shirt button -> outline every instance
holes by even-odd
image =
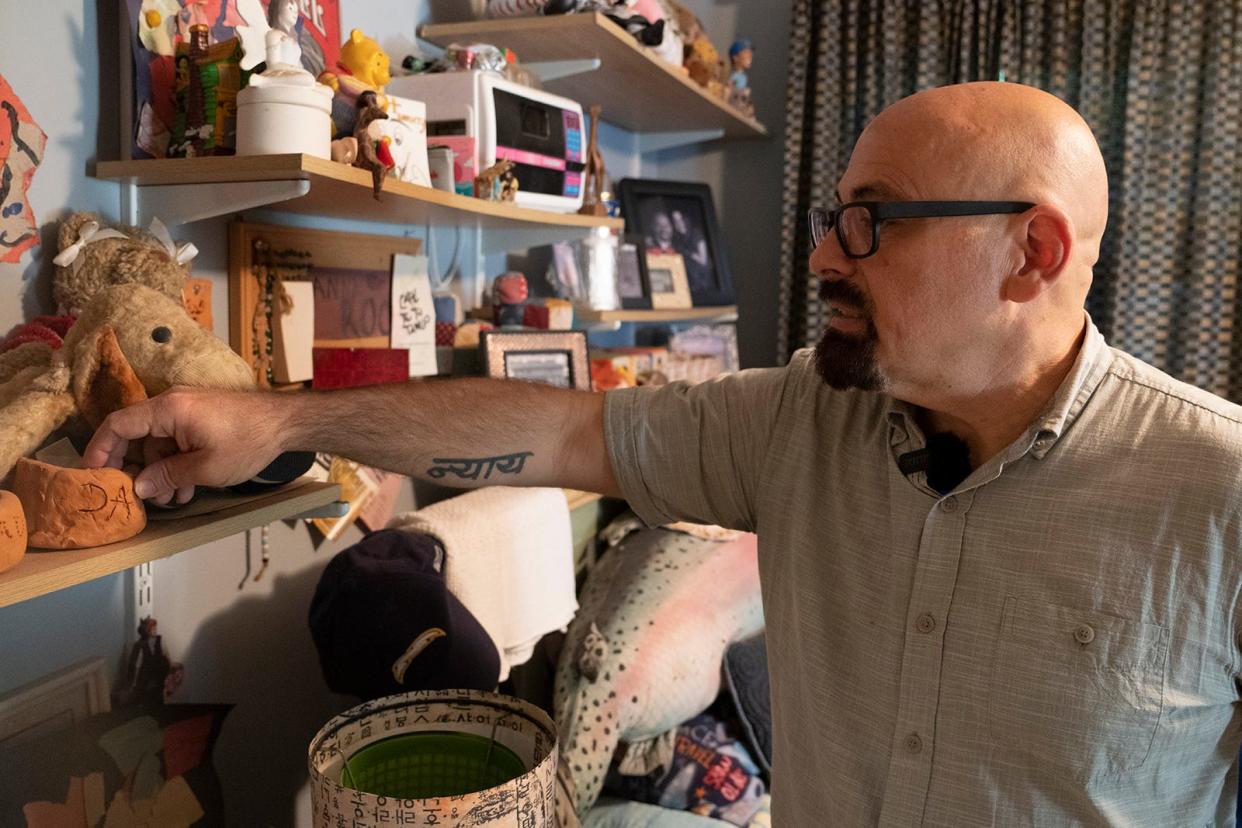
[[[923,613],[917,619],[915,627],[918,632],[926,634],[932,632],[936,626],[935,618],[929,613]]]
[[[1091,643],[1095,637],[1095,632],[1091,626],[1087,624],[1080,624],[1074,631],[1074,637],[1077,642],[1084,645]]]
[[[949,513],[953,513],[957,511],[958,505],[957,499],[951,496],[944,498],[941,502],[941,507],[944,512]]]
[[[904,746],[907,751],[912,754],[917,754],[921,752],[922,746],[922,741],[917,733],[911,733],[904,739]]]

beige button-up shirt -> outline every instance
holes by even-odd
[[[777,826],[1037,825],[1094,824],[1161,826],[1232,825],[1238,785],[1240,572],[1242,541],[1242,409],[1108,347],[1090,321],[1077,363],[1049,405],[1017,442],[980,467],[946,497],[930,489],[922,472],[902,474],[897,458],[926,444],[909,406],[877,393],[833,391],[815,373],[813,352],[799,352],[785,369],[750,370],[701,385],[615,391],[607,396],[605,429],[616,476],[632,506],[651,525],[685,518],[758,532],[774,718],[773,816]]]

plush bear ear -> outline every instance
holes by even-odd
[[[89,212],[76,212],[61,221],[58,232],[58,243],[57,252],[62,252],[77,241],[80,235],[82,226],[91,221],[103,223],[97,214]]]
[[[80,344],[74,367],[74,397],[79,410],[92,428],[97,428],[110,413],[146,399],[146,391],[121,350],[113,329],[110,325],[105,325]]]

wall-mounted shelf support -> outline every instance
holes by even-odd
[[[284,202],[304,196],[310,192],[311,181],[303,178],[295,179],[228,182],[149,185],[141,186],[132,181],[121,182],[121,219],[127,224],[146,227],[153,217],[158,217],[168,227],[235,213],[240,211]]]
[[[634,136],[637,151],[641,154],[697,144],[720,139],[726,134],[723,128],[674,132],[655,132],[639,133]]]
[[[598,57],[589,59],[544,61],[522,64],[528,69],[537,75],[541,81],[546,82],[591,72],[599,69],[603,63]]]

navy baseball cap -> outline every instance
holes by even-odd
[[[485,629],[448,589],[435,564],[443,558],[444,550],[437,538],[426,534],[388,529],[371,533],[356,544],[338,553],[323,570],[310,606],[309,623],[326,682],[332,691],[370,699],[415,690],[464,689],[495,690],[500,672],[499,654]]]

